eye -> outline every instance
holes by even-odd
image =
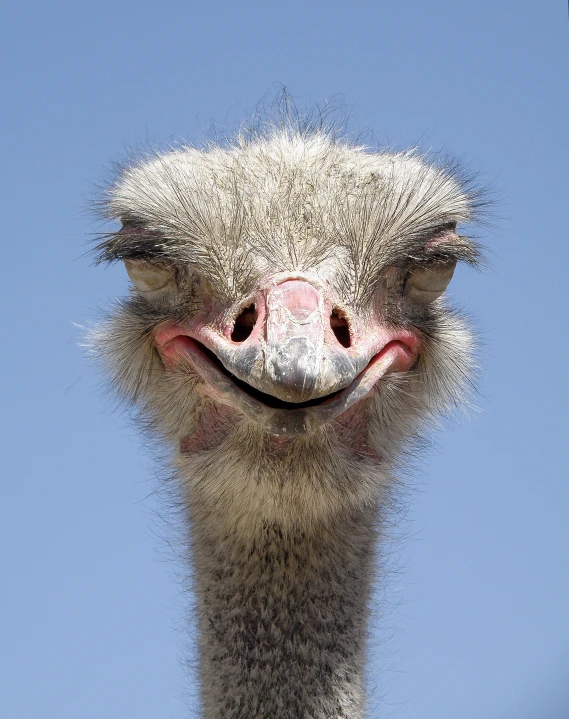
[[[417,267],[411,271],[406,281],[404,289],[404,295],[417,304],[426,305],[431,303],[443,294],[453,276],[456,265],[456,260],[451,262],[434,264],[427,266],[421,266]]]
[[[130,279],[133,283],[138,291],[146,297],[151,298],[157,297],[173,287],[175,280],[175,273],[174,268],[155,262],[144,259],[124,259],[124,264]]]

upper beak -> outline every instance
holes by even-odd
[[[229,372],[262,392],[287,402],[300,403],[328,395],[349,385],[370,360],[367,354],[360,356],[339,343],[330,325],[330,311],[322,291],[306,280],[292,279],[272,286],[257,302],[258,320],[249,338],[239,344],[209,337],[216,344],[212,349]]]
[[[348,385],[359,372],[359,363],[336,341],[330,343],[330,311],[326,312],[323,294],[310,283],[300,280],[289,280],[278,285],[269,292],[266,299],[266,343],[264,349],[264,366],[267,382],[272,384],[274,394],[284,400],[291,402],[301,402],[326,395]]]

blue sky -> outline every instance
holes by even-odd
[[[437,434],[435,448],[422,460],[388,590],[391,612],[375,623],[374,643],[389,638],[372,667],[372,718],[416,719],[566,719],[569,714],[569,487],[567,467],[567,332],[568,66],[569,26],[566,3],[492,2],[297,2],[138,3],[13,3],[3,10],[2,211],[4,284],[2,399],[3,466],[0,505],[3,580],[0,598],[0,716],[12,719],[182,718],[193,687],[183,678],[183,605],[173,560],[164,560],[152,480],[152,460],[125,416],[116,412],[81,350],[79,325],[93,322],[108,301],[126,290],[123,268],[94,268],[86,252],[90,235],[98,229],[86,210],[97,187],[109,174],[110,163],[136,144],[199,138],[214,120],[220,127],[242,118],[283,82],[302,106],[340,94],[351,109],[351,124],[392,145],[451,151],[493,187],[497,202],[491,224],[478,230],[491,266],[483,274],[460,269],[450,289],[455,301],[471,311],[483,341],[477,410]]]

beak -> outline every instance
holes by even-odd
[[[369,361],[370,357],[360,356],[341,345],[330,326],[331,310],[322,290],[306,280],[292,279],[272,286],[257,297],[258,318],[250,336],[242,343],[234,343],[208,334],[208,343],[201,339],[215,354],[229,373],[263,393],[288,403],[300,403],[326,396],[348,386]]]
[[[285,422],[297,424],[304,432],[308,426],[305,413],[317,411],[323,421],[328,421],[369,392],[382,373],[408,369],[416,360],[418,337],[407,329],[392,329],[379,322],[369,326],[352,318],[350,325],[325,289],[306,279],[286,278],[258,291],[254,298],[256,320],[245,339],[235,340],[234,325],[225,327],[222,332],[209,318],[195,318],[187,326],[162,325],[155,332],[157,349],[167,367],[175,364],[181,356],[189,359],[205,382],[205,392],[218,401],[232,405],[263,424],[270,427],[283,424],[283,413],[291,415]],[[336,331],[333,321],[342,322],[343,335]],[[282,427],[283,432],[293,431]]]
[[[267,382],[273,386],[273,394],[288,402],[303,402],[329,394],[349,384],[359,372],[359,364],[335,339],[330,343],[330,312],[326,312],[323,293],[304,280],[288,280],[274,287],[266,296],[266,343],[264,349],[264,366]]]

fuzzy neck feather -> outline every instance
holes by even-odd
[[[279,524],[268,522],[249,536],[218,526],[194,524],[192,537],[200,627],[201,692],[205,719],[358,719],[364,715],[364,680],[363,675],[366,629],[376,534],[375,512],[369,507],[315,527],[310,533],[289,530],[285,533]]]

